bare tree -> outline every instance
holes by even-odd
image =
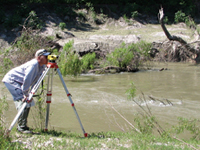
[[[170,57],[170,60],[175,61],[185,61],[189,59],[191,59],[198,63],[200,62],[200,54],[199,47],[195,48],[194,45],[194,43],[196,43],[200,41],[196,41],[192,43],[188,43],[180,37],[173,35],[170,34],[167,29],[164,23],[163,18],[164,20],[164,14],[162,6],[161,9],[159,11],[158,18],[162,28],[166,36],[171,43],[170,45],[172,45],[170,49],[169,47],[166,49],[167,51],[165,54],[167,53],[167,57]],[[176,45],[175,48],[176,49],[172,48],[174,44]]]

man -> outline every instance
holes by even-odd
[[[16,109],[19,111],[23,103],[28,97],[30,88],[34,86],[34,85],[37,81],[44,70],[48,61],[47,57],[51,53],[44,49],[39,49],[35,54],[35,58],[9,71],[4,77],[2,81],[5,85],[11,94],[13,98],[15,105]],[[30,107],[34,105],[34,101],[31,100],[20,116],[18,120],[18,125],[17,129],[19,132],[26,133],[32,133],[27,126],[27,120],[30,108]]]

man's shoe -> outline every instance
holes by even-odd
[[[22,129],[27,130],[31,129],[30,128],[26,126],[24,127],[22,127]]]
[[[33,132],[28,129],[30,128],[26,126],[24,127],[18,127],[17,130],[22,133],[29,134],[31,134]]]

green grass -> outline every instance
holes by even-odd
[[[81,134],[74,133],[68,132],[67,133],[54,131],[53,130],[48,132],[43,132],[39,135],[35,134],[36,135],[28,135],[16,133],[12,133],[12,137],[14,141],[19,141],[13,143],[14,149],[20,149],[20,146],[24,148],[33,149],[64,149],[68,150],[75,149],[120,149],[118,150],[131,149],[135,150],[137,149],[160,150],[160,149],[165,150],[190,150],[192,146],[199,150],[200,146],[200,141],[191,140],[183,141],[178,140],[174,138],[156,136],[152,135],[147,135],[134,132],[126,132],[128,133],[120,132],[105,132],[93,133],[89,134],[87,138],[86,138]],[[18,144],[22,142],[22,144]]]

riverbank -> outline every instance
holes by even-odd
[[[34,32],[37,32],[38,36],[42,36],[40,41],[34,41],[38,44],[38,48],[44,47],[49,50],[56,49],[62,51],[63,46],[70,41],[73,41],[74,50],[81,56],[86,55],[84,54],[95,52],[99,56],[104,56],[118,48],[124,43],[128,45],[132,43],[136,43],[140,41],[144,41],[148,43],[152,43],[152,48],[149,52],[155,57],[156,53],[160,52],[166,49],[172,49],[177,46],[169,42],[159,23],[157,16],[153,16],[139,15],[143,19],[137,18],[138,19],[122,17],[118,16],[118,19],[111,18],[103,14],[96,14],[96,18],[97,18],[104,23],[99,24],[95,23],[92,18],[92,13],[95,13],[84,9],[80,9],[75,13],[79,14],[83,14],[86,20],[82,20],[81,17],[77,17],[76,20],[71,21],[70,18],[73,16],[60,16],[54,13],[49,12],[39,11],[36,8],[35,13],[37,19],[36,22],[39,21],[43,23],[43,27],[38,31],[29,31],[28,27],[23,32],[21,26],[9,30],[1,28],[0,40],[1,50],[3,53],[6,49],[10,49],[10,47],[14,41],[25,42],[22,38],[19,38],[22,33],[26,34],[26,32],[33,32],[32,34],[36,34]],[[176,24],[166,25],[167,29],[169,30],[170,34],[175,35],[179,37],[188,42],[194,42],[198,39],[198,35],[184,23],[180,23]],[[50,43],[42,42],[42,37],[52,40],[46,40]],[[165,59],[160,61],[168,61],[166,57]],[[15,47],[13,51],[18,51]],[[60,25],[63,25],[62,30]],[[65,25],[64,27],[63,22]]]
[[[44,133],[40,135],[24,135],[17,133],[13,136],[17,138],[11,142],[15,143],[15,149],[67,149],[65,150],[80,149],[102,150],[125,149],[135,150],[138,149],[146,149],[151,150],[170,149],[177,150],[182,149],[187,150],[196,149],[196,150],[200,148],[200,143],[190,140],[183,141],[175,136],[170,138],[166,136],[162,137],[156,137],[156,136],[140,134],[135,132],[121,133],[123,132],[110,132],[104,133],[106,132],[94,133],[90,134],[86,139],[81,135],[74,133],[64,133],[53,131],[48,132],[50,133]]]

